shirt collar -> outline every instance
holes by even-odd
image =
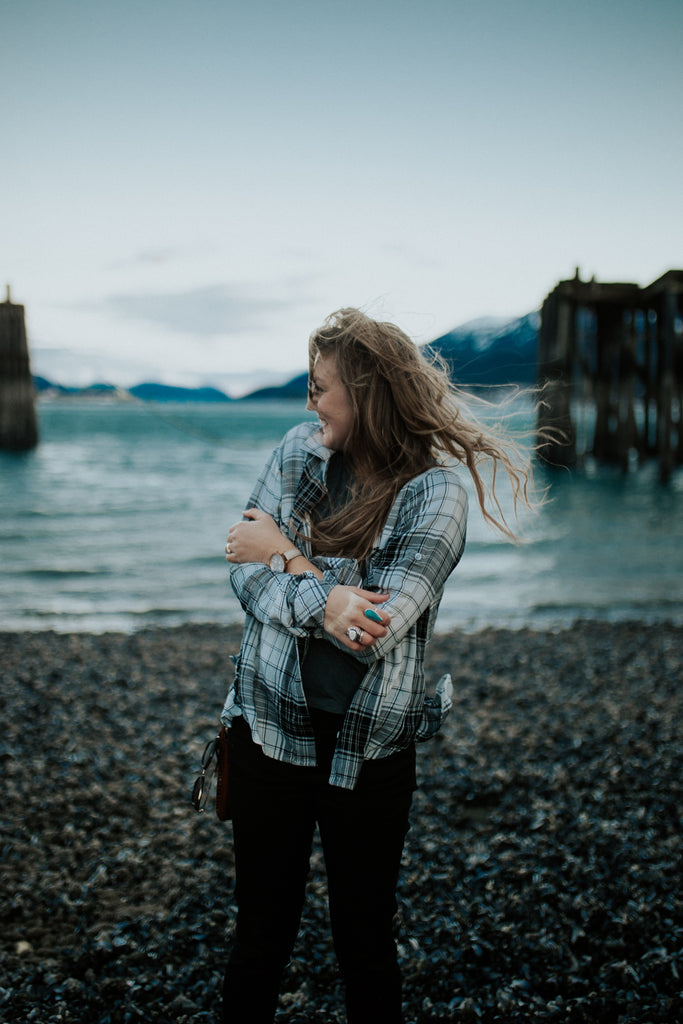
[[[332,449],[326,447],[322,442],[320,429],[316,424],[316,429],[304,443],[303,446],[304,451],[311,454],[327,464],[333,453]]]

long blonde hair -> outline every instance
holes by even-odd
[[[496,494],[496,471],[501,465],[510,480],[515,511],[520,503],[530,508],[531,466],[524,450],[508,434],[485,427],[464,409],[461,393],[454,387],[444,366],[436,360],[428,361],[407,335],[394,324],[376,321],[357,309],[345,308],[332,314],[309,339],[309,373],[312,378],[316,360],[333,354],[341,381],[347,388],[353,406],[353,425],[344,449],[345,460],[355,479],[350,502],[340,511],[312,524],[312,540],[316,552],[365,558],[375,544],[399,490],[413,477],[436,465],[452,460],[468,466],[484,518],[512,540],[518,539],[506,520]],[[483,459],[492,467],[491,485],[486,483],[478,468]]]

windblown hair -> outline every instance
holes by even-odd
[[[471,475],[484,518],[512,540],[518,539],[506,521],[496,493],[496,471],[501,465],[510,480],[515,512],[520,502],[530,508],[531,469],[526,453],[508,434],[485,427],[464,410],[464,397],[452,383],[445,367],[436,359],[429,361],[403,331],[391,323],[376,321],[357,309],[345,308],[333,313],[309,339],[309,373],[312,378],[317,358],[334,355],[340,379],[349,391],[353,409],[353,424],[344,450],[345,460],[355,479],[350,502],[340,511],[312,524],[312,539],[315,553],[345,555],[364,559],[373,548],[399,491],[411,478],[436,465],[454,461],[465,464]],[[490,487],[478,469],[483,460],[489,461],[492,471]]]

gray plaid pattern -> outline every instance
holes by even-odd
[[[410,742],[427,738],[437,731],[451,706],[451,682],[448,674],[438,681],[435,697],[426,697],[423,665],[426,646],[431,638],[445,582],[462,556],[466,534],[467,495],[453,468],[438,466],[408,481],[397,496],[379,540],[362,573],[356,559],[319,557],[311,559],[325,574],[322,581],[309,572],[299,575],[276,573],[261,562],[232,566],[229,580],[247,615],[235,677],[221,717],[225,724],[242,713],[267,756],[295,764],[312,766],[316,762],[313,734],[300,676],[299,657],[308,636],[322,636],[343,647],[323,631],[325,604],[330,590],[338,584],[355,585],[391,595],[384,606],[392,619],[388,635],[355,656],[369,667],[345,717],[332,764],[330,784],[353,789],[364,759],[382,758],[405,748]],[[306,422],[288,432],[265,466],[248,503],[270,514],[301,552],[311,558],[310,544],[297,536],[297,531],[308,532],[308,514],[323,494],[327,463],[332,453],[317,440],[317,423]]]

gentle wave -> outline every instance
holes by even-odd
[[[23,457],[0,455],[0,629],[134,630],[144,625],[239,621],[243,613],[230,588],[223,549],[229,524],[239,519],[259,471],[285,429],[304,418],[296,403],[234,403],[219,408],[197,406],[163,410],[163,417],[141,406],[54,403],[40,406],[41,444]],[[539,485],[548,489],[548,500],[536,516],[525,516],[522,525],[527,542],[515,548],[483,523],[465,470],[462,475],[471,499],[465,557],[446,584],[437,629],[568,624],[578,618],[632,618],[681,621],[683,602],[683,474],[679,472],[663,489],[651,464],[625,477],[612,469],[592,466],[584,473],[552,474],[538,467]],[[534,417],[522,405],[519,428],[526,431]],[[504,513],[511,515],[511,496],[503,494]]]
[[[45,568],[36,567],[18,572],[12,574],[15,579],[22,575],[30,579],[60,579],[65,580],[71,578],[77,579],[82,578],[96,578],[105,577],[112,574],[108,569],[88,569],[66,568],[57,568],[53,567]]]

